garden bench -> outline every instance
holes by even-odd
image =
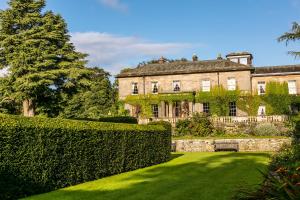
[[[217,151],[233,151],[237,152],[239,149],[239,143],[234,141],[230,141],[226,142],[227,141],[223,141],[221,142],[215,142],[214,147],[216,152]]]

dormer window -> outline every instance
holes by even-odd
[[[258,84],[258,95],[264,95],[265,93],[266,85],[265,81],[259,81]]]
[[[227,86],[228,90],[236,90],[236,79],[231,77],[232,78],[228,78],[227,82]]]
[[[202,80],[202,91],[205,92],[209,92],[210,90],[210,86],[211,88],[210,84],[210,80]]]
[[[136,83],[132,83],[132,94],[138,94],[138,83],[134,82]]]
[[[158,82],[152,82],[151,84],[152,88],[152,92],[153,94],[157,94],[158,92]]]
[[[173,81],[173,91],[176,92],[180,91],[180,81]]]

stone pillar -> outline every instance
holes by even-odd
[[[165,118],[165,103],[163,100],[161,103],[160,101],[159,109],[160,107],[159,112],[159,118]]]
[[[173,103],[171,102],[169,102],[169,118],[173,118],[174,117],[173,112]]]
[[[181,101],[180,103],[181,105],[180,109],[181,109],[180,113],[180,117],[187,117],[186,114],[187,116],[185,108],[185,101]]]
[[[192,116],[194,112],[193,106],[193,102],[189,102],[189,116]]]

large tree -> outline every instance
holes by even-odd
[[[79,87],[77,93],[72,96],[72,98],[65,97],[64,99],[63,108],[62,113],[61,111],[60,116],[67,118],[85,118],[96,119],[103,115],[107,115],[111,110],[112,106],[115,102],[115,95],[113,87],[109,79],[110,75],[102,69],[97,67],[93,68],[90,68],[91,73],[89,77],[88,76],[90,83],[89,87]]]
[[[75,51],[74,45],[70,41],[66,24],[61,16],[48,11],[43,13],[42,10],[45,6],[45,0],[10,0],[8,9],[0,11],[0,68],[9,68],[9,74],[13,93],[11,94],[14,98],[23,102],[23,112],[25,116],[34,116],[36,105],[40,98],[55,92],[59,93],[63,91],[72,93],[77,84],[87,84],[85,77],[91,72],[84,67],[86,55]]]
[[[300,25],[296,22],[294,22],[292,26],[292,28],[290,32],[287,32],[285,33],[280,37],[278,39],[279,42],[285,41],[287,46],[290,41],[296,42],[294,41],[299,41],[300,39]],[[287,53],[294,55],[295,57],[299,57],[300,55],[300,51],[290,51]]]

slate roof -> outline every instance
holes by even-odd
[[[196,61],[176,62],[157,64],[149,64],[132,69],[128,69],[121,71],[122,72],[115,77],[119,78],[130,77],[146,76],[165,75],[188,74],[198,73],[215,72],[221,72],[238,71],[253,70],[254,68],[250,66],[236,63],[228,60],[223,59],[221,60],[216,60]]]
[[[299,72],[300,74],[300,64],[298,65],[290,65],[274,66],[260,67],[256,67],[254,71],[254,76],[259,74],[263,74],[278,73],[288,73]]]
[[[251,53],[249,52],[243,51],[245,52],[235,52],[227,54],[226,57],[234,56],[238,56],[249,55],[252,57],[253,57]]]

